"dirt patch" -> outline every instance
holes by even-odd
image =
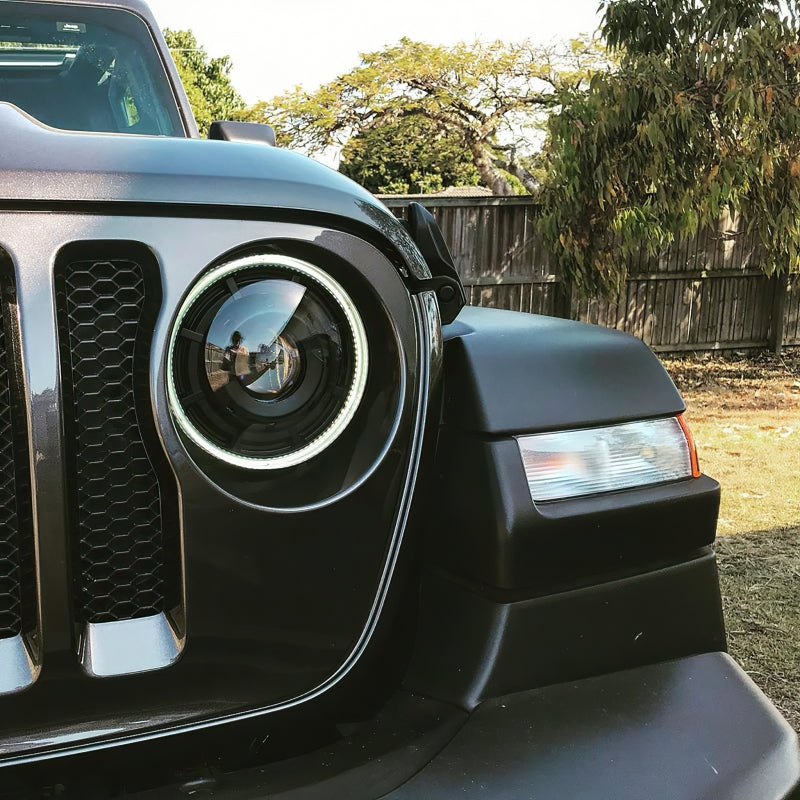
[[[762,354],[750,356],[739,353],[693,355],[679,358],[663,358],[662,362],[667,369],[683,396],[690,414],[697,420],[712,418],[738,410],[777,412],[778,418],[781,413],[800,411],[800,352],[793,350],[780,355]]]

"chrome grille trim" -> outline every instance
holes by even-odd
[[[32,684],[38,676],[39,668],[25,642],[22,636],[18,634],[16,636],[0,639],[0,695],[16,692],[26,688]]]
[[[155,615],[103,623],[88,623],[81,633],[78,652],[83,670],[92,677],[107,677],[145,672],[161,669],[174,663],[180,655],[183,645],[182,637],[170,619],[163,612]]]

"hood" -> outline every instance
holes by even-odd
[[[390,241],[406,257],[414,271],[423,276],[429,271],[404,228],[390,212],[367,191],[335,171],[297,153],[263,145],[207,140],[63,131],[45,126],[9,103],[0,103],[0,206],[102,203],[175,206],[212,207],[290,211],[330,215],[365,225]]]

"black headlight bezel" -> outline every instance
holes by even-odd
[[[184,435],[210,455],[231,466],[257,470],[277,470],[297,466],[319,455],[340,435],[354,417],[365,388],[369,365],[367,338],[358,310],[343,287],[319,267],[291,255],[264,253],[229,259],[205,273],[189,292],[180,309],[171,336],[168,358],[168,389],[172,415]],[[274,282],[295,281],[304,287],[303,303],[317,312],[319,328],[326,323],[335,330],[338,344],[318,345],[326,354],[314,359],[309,352],[298,390],[276,400],[257,399],[235,378],[217,392],[202,373],[207,356],[209,331],[226,303],[250,287],[265,286]],[[308,339],[322,340],[322,333],[311,331]],[[304,325],[294,317],[288,324]]]
[[[349,258],[351,254],[326,247],[321,242],[311,243],[294,240],[267,240],[245,244],[220,256],[203,271],[185,293],[172,323],[165,363],[166,391],[174,427],[187,453],[201,472],[215,484],[239,499],[263,508],[296,511],[328,503],[350,492],[391,456],[392,446],[407,398],[407,358],[401,339],[406,335],[405,328],[398,328],[397,312],[408,302],[408,295],[400,277],[387,262],[376,274],[375,269],[382,259],[360,263],[364,256]],[[189,436],[175,415],[176,392],[173,377],[175,366],[174,346],[179,333],[182,310],[211,282],[216,270],[230,263],[254,258],[265,261],[291,262],[297,260],[323,272],[348,298],[363,327],[366,371],[361,397],[349,419],[324,447],[318,448],[307,457],[268,468],[256,468],[248,461],[221,458]]]

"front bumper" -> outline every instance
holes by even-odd
[[[426,768],[392,794],[391,798],[506,797],[637,800],[723,798],[761,799],[787,797],[800,776],[797,742],[794,732],[739,667],[725,654],[711,653],[512,695],[481,703],[458,734]]]
[[[540,800],[576,800],[606,798],[617,800],[702,800],[714,798],[773,800],[789,797],[800,776],[797,738],[793,730],[734,661],[723,653],[709,653],[485,700],[469,714],[447,705],[408,694],[399,694],[374,721],[343,731],[339,742],[308,755],[268,765],[231,772],[201,772],[180,775],[172,785],[128,796],[143,800],[193,794],[228,800],[267,798],[271,800],[315,800],[325,798],[427,798],[536,798]]]

